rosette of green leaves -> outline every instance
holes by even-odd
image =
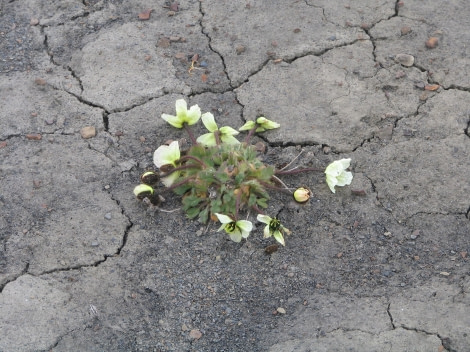
[[[189,218],[198,218],[200,222],[206,223],[211,215],[217,213],[230,214],[236,218],[239,211],[246,210],[254,206],[266,208],[269,197],[266,187],[272,185],[271,178],[274,174],[274,168],[266,165],[259,159],[253,146],[244,144],[231,145],[222,143],[222,144],[210,147],[204,147],[198,144],[192,147],[187,151],[186,165],[195,165],[195,168],[186,168],[174,184],[183,183],[173,190],[182,197],[183,209]],[[195,160],[200,160],[201,164],[195,164]]]

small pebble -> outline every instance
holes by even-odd
[[[94,126],[85,126],[87,127],[83,127],[80,131],[81,137],[84,139],[88,139],[93,137],[96,136],[96,130]]]
[[[201,67],[208,67],[208,65],[206,61],[201,61],[200,66]]]
[[[237,55],[239,55],[246,51],[246,48],[242,45],[240,45],[235,48]]]
[[[198,340],[202,337],[202,333],[197,329],[194,329],[190,331],[190,334],[189,334],[192,339]]]
[[[104,216],[105,219],[110,220],[112,219],[112,217],[111,213],[106,213]]]
[[[436,37],[431,37],[425,42],[425,46],[429,49],[432,49],[436,47],[438,44],[438,38]]]
[[[415,87],[420,89],[424,89],[425,87],[425,83],[423,82],[417,82],[416,84],[415,82]]]
[[[37,133],[31,133],[33,134],[27,134],[26,137],[28,140],[40,140],[42,139],[42,135]]]
[[[98,247],[99,245],[100,244],[96,241],[92,241],[94,242],[91,242],[91,246],[94,247]]]
[[[30,23],[31,26],[35,26],[39,24],[39,19],[35,18],[31,18]]]
[[[411,32],[411,27],[407,26],[405,26],[401,28],[401,35],[405,35]]]
[[[46,85],[46,83],[47,83],[45,79],[41,78],[37,78],[36,80],[35,78],[35,84],[42,86]]]
[[[275,310],[280,314],[286,314],[286,310],[284,308],[280,307]]]
[[[166,38],[160,38],[157,43],[157,47],[164,48],[168,48],[170,45],[170,40]]]
[[[413,66],[415,59],[412,55],[404,54],[398,54],[395,56],[395,60],[398,64],[399,63],[404,66],[409,67]]]
[[[440,272],[440,275],[444,276],[448,276],[451,274],[448,272]]]

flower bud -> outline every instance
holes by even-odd
[[[239,127],[239,131],[251,130],[252,129],[255,127],[255,122],[250,120],[248,121],[240,128]]]
[[[147,185],[152,186],[157,184],[160,178],[158,174],[152,171],[147,171],[140,176],[140,179],[142,183]]]
[[[144,184],[139,184],[141,185],[136,186],[133,191],[136,197],[140,200],[141,200],[147,197],[147,198],[151,197],[154,193],[154,189],[148,185]]]
[[[311,192],[308,188],[302,187],[300,187],[294,191],[293,196],[296,202],[301,203],[305,203],[309,200],[311,196]]]

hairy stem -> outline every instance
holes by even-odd
[[[183,125],[187,133],[193,144],[194,145],[198,144],[197,143],[197,141],[192,131],[189,127],[187,123],[184,123]]]
[[[178,160],[182,161],[190,159],[195,161],[200,164],[203,168],[206,168],[207,166],[202,160],[198,158],[191,155],[186,155],[182,157]]]
[[[294,169],[285,170],[283,169],[279,170],[275,170],[275,175],[291,175],[300,173],[313,171],[318,172],[323,171],[323,169],[313,168],[301,168],[303,169],[296,168],[292,168]]]
[[[245,138],[244,143],[249,144],[249,143],[251,139],[251,138],[255,132],[258,127],[258,126],[256,123],[255,126],[251,129],[250,129],[248,134]]]

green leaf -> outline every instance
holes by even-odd
[[[267,208],[268,207],[267,200],[266,198],[258,198],[256,202],[257,204],[263,208]]]
[[[203,223],[207,223],[209,214],[209,206],[207,206],[206,208],[199,213],[199,222]]]
[[[188,218],[192,219],[196,217],[200,212],[200,209],[196,207],[192,208],[190,208],[186,210],[186,214]]]

